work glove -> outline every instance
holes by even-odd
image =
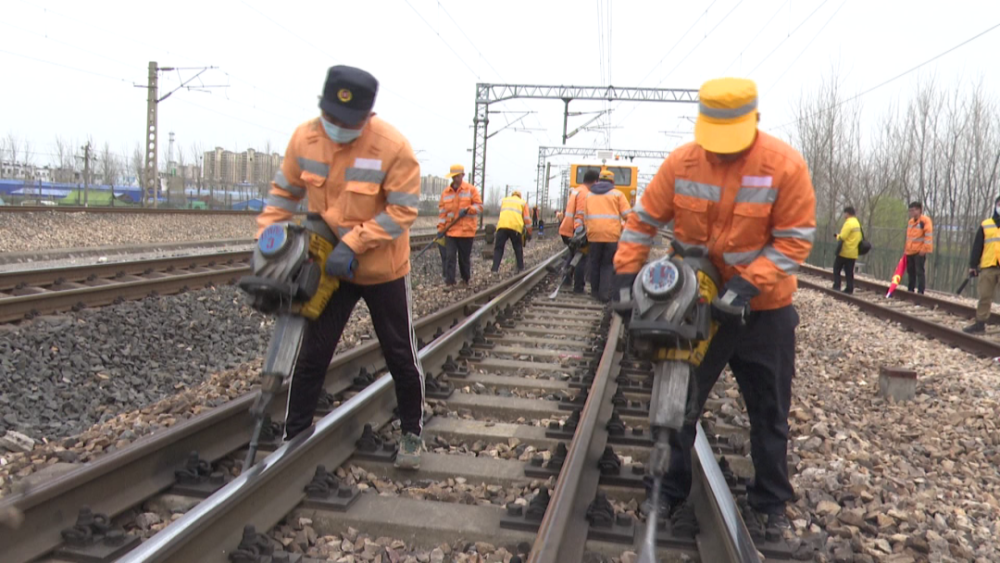
[[[525,239],[527,241],[531,241],[532,237],[532,231],[530,228],[526,230]]]
[[[638,273],[622,274],[616,273],[613,278],[612,303],[612,310],[624,318],[632,311],[633,297],[630,293]]]
[[[348,280],[353,279],[353,274],[358,264],[353,250],[343,242],[340,242],[329,255],[326,262],[325,269],[326,273],[331,276],[343,278]]]
[[[978,269],[974,268],[970,268],[969,271],[968,275],[970,278],[973,277],[978,277],[979,271],[978,273]]]
[[[721,294],[712,301],[711,306],[713,318],[721,323],[743,323],[748,313],[751,299],[761,293],[754,285],[737,275],[726,283]]]
[[[462,218],[466,217],[469,213],[469,208],[464,208],[459,211],[458,218]]]
[[[585,232],[585,227],[581,225],[581,226],[576,227],[574,230],[574,236],[578,236],[584,234]]]

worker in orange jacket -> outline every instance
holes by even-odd
[[[445,283],[448,288],[456,284],[455,270],[457,262],[464,285],[468,287],[471,277],[471,253],[477,225],[475,216],[483,212],[483,204],[478,188],[464,181],[464,166],[457,164],[452,166],[447,176],[453,182],[442,192],[439,202],[439,236],[447,225],[452,224],[446,233],[446,247],[447,263],[445,267]]]
[[[258,217],[258,235],[272,223],[291,220],[302,198],[307,198],[309,211],[319,213],[340,240],[325,264],[326,273],[340,278],[340,285],[319,318],[307,325],[289,388],[285,432],[288,439],[309,428],[326,378],[327,370],[342,333],[358,300],[364,298],[389,371],[394,381],[402,433],[395,466],[413,469],[419,467],[420,458],[424,378],[418,357],[411,308],[409,229],[417,216],[420,187],[420,167],[406,138],[371,111],[378,91],[378,81],[366,71],[348,66],[330,67],[319,106],[322,115],[299,126],[293,134],[271,187],[266,206]]]
[[[926,258],[933,250],[933,226],[930,218],[923,214],[922,203],[915,201],[910,203],[908,209],[909,215],[904,252],[907,258],[907,280],[908,289],[911,293],[915,289],[922,295],[925,291],[925,272]]]
[[[729,78],[706,81],[699,91],[700,103],[694,141],[671,152],[629,216],[615,259],[617,296],[630,297],[629,291],[660,229],[673,219],[675,242],[684,248],[704,251],[718,270],[724,285],[711,307],[720,326],[695,374],[699,414],[720,373],[728,362],[744,398],[750,422],[751,453],[756,477],[748,492],[748,502],[756,514],[754,526],[788,529],[784,506],[794,496],[787,472],[788,415],[795,364],[795,329],[799,320],[791,300],[797,284],[794,274],[811,250],[815,229],[815,196],[807,164],[799,153],[784,142],[758,130],[757,89],[752,80]],[[691,452],[695,436],[694,419],[673,437],[669,470],[664,479],[663,492],[671,521],[697,531],[691,506],[685,502],[691,486]]]
[[[589,194],[583,198],[582,218],[588,241],[591,295],[603,303],[610,302],[614,270],[614,259],[622,232],[622,222],[631,211],[631,207],[625,195],[614,187],[614,174],[610,171],[604,171],[599,173],[599,180],[589,188]]]
[[[599,178],[599,170],[595,168],[586,171],[581,183],[575,188],[570,191],[564,216],[559,231],[564,244],[568,244],[577,227],[583,225],[584,201],[590,193],[590,188]],[[586,274],[588,270],[588,254],[582,254],[581,259],[573,272],[567,272],[565,282],[569,281],[571,274],[573,281],[573,293],[580,294],[585,292]]]

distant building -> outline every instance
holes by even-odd
[[[437,201],[444,190],[450,183],[449,179],[439,177],[431,175],[426,175],[421,178],[420,200],[424,201],[431,200]]]
[[[205,180],[219,184],[230,184],[247,183],[256,185],[265,184],[271,181],[280,167],[282,160],[282,156],[276,153],[268,154],[251,149],[238,153],[226,150],[217,146],[213,151],[206,151],[203,156],[203,172]]]
[[[54,175],[54,171],[47,166],[41,167],[20,162],[6,161],[0,161],[0,179],[7,179],[37,181],[49,182],[53,181]]]

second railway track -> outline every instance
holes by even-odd
[[[248,437],[250,395],[229,403],[31,490],[0,500],[0,511],[20,511],[26,519],[19,531],[0,528],[6,561],[27,561],[55,553],[64,556],[82,548],[115,552],[108,561],[313,561],[298,554],[280,555],[281,545],[261,536],[284,519],[308,518],[320,536],[352,526],[369,535],[397,538],[425,547],[451,541],[483,541],[530,553],[530,562],[582,561],[586,553],[607,560],[631,548],[643,533],[641,524],[616,511],[609,500],[644,499],[640,466],[622,465],[621,453],[638,462],[647,459],[651,442],[640,430],[648,425],[643,409],[651,385],[648,367],[630,359],[621,342],[622,322],[593,301],[574,296],[551,300],[545,297],[546,266],[554,257],[526,273],[417,322],[421,359],[428,376],[428,398],[437,414],[425,424],[424,438],[429,447],[419,471],[406,473],[392,468],[392,447],[370,440],[374,435],[391,440],[394,397],[376,342],[367,343],[335,358],[325,382],[331,413],[318,420],[314,429],[276,447],[249,471],[229,480],[222,471],[239,459]],[[665,528],[658,535],[659,557],[673,561],[686,554],[702,561],[759,561],[757,547],[771,559],[790,556],[783,543],[752,543],[730,488],[744,484],[715,460],[720,448],[698,432],[692,497],[702,532],[695,538],[680,537]],[[418,480],[424,486],[459,478],[503,491],[536,489],[505,506],[497,497],[487,507],[362,493],[331,476],[334,468],[351,465],[390,481]],[[144,543],[107,530],[107,519],[77,516],[83,505],[113,519],[153,496],[171,490],[208,497]],[[540,461],[454,455],[443,445],[485,443],[484,451],[518,447],[535,449]],[[106,537],[75,548],[61,541],[90,534]],[[197,449],[201,463],[188,458]]]
[[[799,286],[819,291],[838,299],[849,303],[874,316],[899,323],[907,328],[971,353],[987,357],[1000,357],[1000,332],[992,327],[982,334],[966,334],[960,329],[974,318],[976,308],[953,298],[910,292],[898,287],[891,298],[886,298],[888,284],[855,277],[855,294],[848,295],[835,290],[829,285],[832,279],[832,271],[810,266],[803,266],[799,276]],[[1000,324],[1000,314],[991,311],[988,323],[992,325]]]
[[[138,299],[157,294],[163,295],[207,287],[213,285],[231,283],[250,272],[251,250],[212,253],[54,268],[0,272],[0,323],[13,322],[41,315],[107,305],[126,300]],[[411,235],[411,249],[419,249],[433,240],[434,234]]]

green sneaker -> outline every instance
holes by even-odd
[[[396,468],[417,470],[420,466],[420,453],[423,447],[423,443],[420,437],[411,433],[405,433],[402,437],[398,449],[394,464]]]

